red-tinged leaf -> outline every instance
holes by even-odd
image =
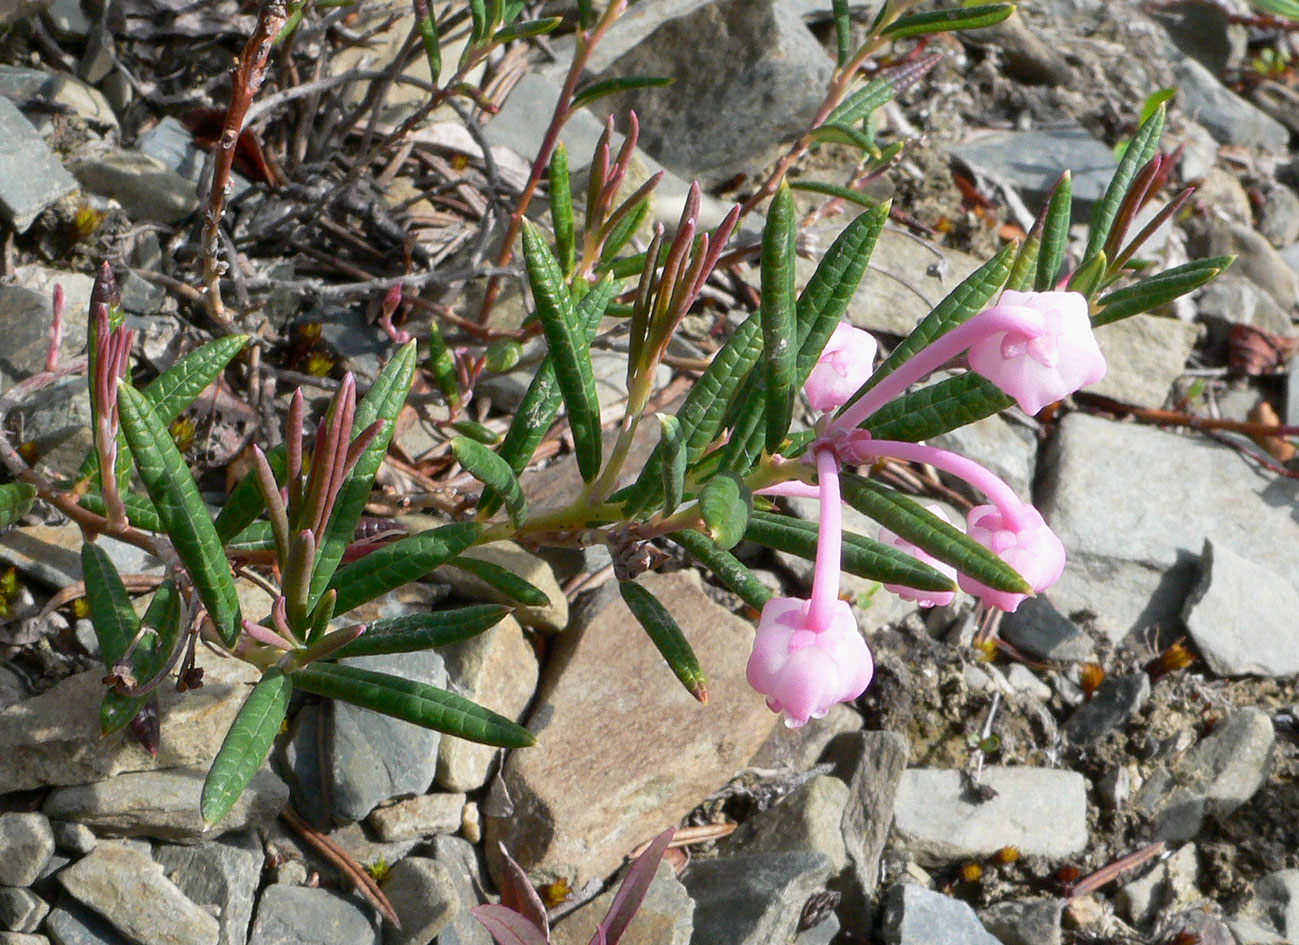
[[[675,833],[675,828],[669,828],[659,835],[641,855],[633,862],[614,899],[607,914],[598,927],[590,945],[616,945],[641,905],[655,876],[659,864]]]
[[[501,880],[501,904],[522,916],[530,922],[549,940],[549,922],[547,910],[536,890],[529,880],[525,872],[510,855],[502,843],[500,849],[503,859],[503,866]]]
[[[521,915],[502,905],[496,904],[483,904],[472,909],[471,913],[487,930],[498,945],[548,945],[548,939],[540,933],[534,925]]]

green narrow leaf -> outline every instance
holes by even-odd
[[[416,343],[411,341],[399,349],[357,405],[351,434],[354,438],[376,421],[383,420],[385,424],[363,453],[340,491],[332,514],[325,528],[323,540],[318,539],[315,568],[312,574],[306,610],[312,612],[331,581],[347,547],[354,541],[356,529],[370,496],[373,480],[387,453],[395,428],[395,423],[412,385],[417,359]]]
[[[517,40],[533,37],[551,32],[563,22],[561,17],[548,17],[540,19],[520,22],[507,25],[498,30],[493,37],[493,43],[502,44]]]
[[[164,530],[154,506],[146,497],[128,492],[121,495],[130,525],[142,530],[158,533]],[[77,501],[80,506],[98,515],[107,516],[107,508],[101,493],[95,492],[83,494]]]
[[[458,404],[461,398],[458,373],[455,358],[445,341],[440,328],[436,321],[431,321],[429,334],[430,348],[429,365],[436,387],[450,405]]]
[[[1086,259],[1075,271],[1068,281],[1068,290],[1079,292],[1091,298],[1099,288],[1107,269],[1108,260],[1105,252],[1101,251]]]
[[[832,0],[832,14],[835,28],[836,42],[836,56],[837,64],[842,67],[848,62],[852,55],[851,27],[850,10],[848,0]]]
[[[648,88],[664,87],[672,84],[673,78],[658,76],[628,76],[608,79],[595,82],[580,90],[574,97],[573,108],[578,108],[605,97],[622,92]]]
[[[984,28],[1002,22],[1014,12],[1016,6],[1010,2],[976,6],[969,6],[918,13],[899,18],[882,31],[881,35],[895,41],[901,39],[941,32]]]
[[[294,686],[302,690],[356,705],[421,726],[480,743],[509,748],[529,747],[535,744],[535,737],[528,730],[504,717],[457,695],[422,683],[383,673],[327,663],[317,663],[293,673]]]
[[[942,574],[901,550],[856,534],[844,532],[842,568],[846,572],[883,583],[898,584],[923,590],[948,591],[956,589],[956,585]],[[804,522],[786,516],[754,510],[745,538],[761,545],[811,560],[816,557],[817,527],[814,523]]]
[[[200,804],[200,811],[206,828],[215,825],[228,814],[265,760],[285,719],[293,686],[289,678],[273,667],[262,678],[252,690],[237,714],[214,759],[203,786]]]
[[[906,496],[872,481],[853,474],[844,474],[840,477],[844,501],[853,508],[876,521],[901,538],[926,551],[938,560],[952,566],[988,587],[1012,593],[1032,593],[1032,589],[1017,572],[1001,558],[954,526],[942,520]]]
[[[553,358],[548,354],[539,365],[533,379],[517,409],[497,453],[516,475],[521,474],[531,459],[537,447],[544,438],[560,409],[562,397],[556,378]],[[613,278],[606,276],[586,294],[576,308],[576,316],[583,329],[583,338],[589,347],[615,291]],[[503,500],[499,494],[489,490],[484,492],[479,507],[483,514],[490,515],[499,508]]]
[[[1092,317],[1093,326],[1097,327],[1157,308],[1208,283],[1233,262],[1235,256],[1219,256],[1194,261],[1165,271],[1135,284],[1111,292],[1101,297],[1099,311]]]
[[[1005,289],[1023,292],[1031,290],[1037,269],[1037,265],[1042,243],[1041,236],[1031,232],[1021,245],[1013,263],[1005,285]]]
[[[140,624],[121,578],[107,553],[97,544],[83,543],[81,551],[81,560],[92,624],[96,633],[105,665],[109,670],[122,657],[139,630]]]
[[[1094,209],[1086,248],[1082,259],[1088,260],[1097,255],[1105,245],[1120,208],[1135,177],[1156,153],[1165,118],[1165,107],[1161,104],[1140,127],[1125,152],[1103,196]]]
[[[508,569],[489,561],[463,555],[447,563],[447,567],[455,568],[475,576],[510,599],[529,607],[549,607],[550,599],[545,592]]]
[[[620,593],[634,616],[688,692],[701,703],[707,704],[708,694],[705,676],[698,659],[681,629],[669,612],[647,589],[631,581],[619,581]]]
[[[667,537],[680,546],[707,568],[723,585],[736,594],[749,606],[758,611],[775,595],[754,574],[729,552],[723,550],[701,532],[689,530],[670,533]]]
[[[484,0],[468,0],[471,17],[471,28],[470,47],[481,44],[488,34],[491,24]]]
[[[1015,401],[985,378],[973,372],[968,371],[919,389],[908,392],[885,405],[862,425],[877,439],[898,440],[920,442],[964,426],[1013,406]]]
[[[521,527],[527,516],[527,502],[518,479],[506,461],[487,448],[467,437],[455,437],[451,443],[453,452],[458,462],[472,475],[504,498],[510,520],[515,528]]]
[[[671,515],[680,505],[683,499],[687,468],[687,457],[684,438],[680,421],[674,416],[660,414],[659,418],[661,427],[662,463],[663,505],[664,516]]]
[[[141,390],[163,424],[169,424],[181,415],[207,387],[211,385],[230,363],[246,346],[249,340],[248,335],[232,335],[213,340],[183,357]]]
[[[538,315],[555,368],[555,377],[568,411],[579,471],[584,481],[590,483],[598,476],[601,464],[602,446],[599,407],[589,350],[584,331],[577,324],[572,299],[560,273],[558,264],[537,228],[527,220],[523,223],[524,253]]]
[[[1066,171],[1053,189],[1047,205],[1043,230],[1042,244],[1034,286],[1035,291],[1049,291],[1055,288],[1065,260],[1072,209],[1072,186],[1070,173]]]
[[[255,475],[249,471],[230,493],[215,520],[215,527],[220,541],[224,545],[233,540],[252,524],[266,507]],[[282,444],[266,452],[268,462],[278,482],[284,483],[287,467],[286,447]],[[127,504],[128,516],[131,507]]]
[[[138,683],[142,684],[154,678],[165,666],[179,639],[182,610],[180,596],[176,591],[174,583],[169,578],[157,590],[141,622],[146,632],[133,653],[132,671]],[[120,694],[113,689],[105,693],[101,706],[100,719],[101,735],[109,735],[130,723],[153,697],[149,695],[133,697]]]
[[[650,212],[649,201],[646,199],[639,202],[617,222],[606,237],[596,272],[601,275],[612,270],[619,261],[617,255],[640,229]],[[639,273],[642,265],[636,265],[633,275]]]
[[[441,74],[442,66],[442,57],[439,38],[433,16],[427,2],[423,3],[415,2],[415,8],[417,19],[417,26],[421,39],[429,69],[432,82],[437,83]]]
[[[378,596],[420,579],[472,545],[481,534],[482,528],[476,523],[462,522],[411,535],[387,545],[336,571],[329,586],[338,591],[335,613],[342,614]]]
[[[760,312],[762,321],[764,376],[766,384],[766,419],[765,448],[768,453],[777,453],[791,423],[795,392],[798,349],[794,289],[796,254],[796,229],[794,200],[788,185],[782,183],[770,206],[762,243],[761,266],[762,298]]]
[[[242,630],[239,603],[231,570],[215,528],[188,467],[167,430],[152,409],[146,398],[127,383],[121,382],[118,389],[118,404],[121,427],[131,448],[136,467],[163,526],[188,572],[213,624],[224,642],[232,646]]]
[[[863,87],[850,95],[829,114],[824,124],[833,124],[852,127],[892,99],[896,93],[892,84],[887,78],[881,77],[873,80]]]
[[[873,157],[880,153],[873,134],[842,123],[828,123],[811,130],[812,139],[819,142],[845,144],[854,146]],[[822,193],[831,196],[846,199],[864,206],[873,206],[877,203],[859,191],[827,182],[799,180],[790,182],[793,189]]]
[[[550,200],[550,210],[556,242],[556,253],[562,271],[566,277],[572,273],[575,265],[574,215],[568,157],[564,144],[560,141],[556,146],[549,168]]]
[[[701,489],[698,500],[701,516],[708,530],[708,537],[724,550],[729,550],[743,538],[753,504],[752,492],[736,474],[723,472],[710,479]]]
[[[330,659],[420,651],[461,642],[471,638],[496,625],[509,613],[509,609],[501,605],[485,604],[428,613],[381,619],[370,623],[365,633],[331,655]]]
[[[36,495],[35,487],[23,482],[14,482],[0,485],[0,529],[9,528],[29,512]]]

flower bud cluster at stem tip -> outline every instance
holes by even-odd
[[[867,464],[886,458],[927,464],[969,483],[989,500],[968,513],[965,532],[1016,570],[1035,594],[1045,591],[1059,579],[1066,561],[1063,545],[1036,510],[989,470],[957,454],[912,442],[876,440],[862,426],[874,413],[926,376],[965,353],[969,368],[993,383],[1030,415],[1105,376],[1106,365],[1093,334],[1086,297],[1074,292],[1019,292],[1006,290],[998,303],[945,333],[896,368],[834,417],[871,378],[877,342],[867,333],[843,323],[837,326],[803,388],[813,409],[823,414],[819,437],[808,450],[818,478],[815,489],[793,480],[758,491],[770,495],[814,495],[822,502],[811,599],[773,598],[763,609],[747,671],[749,682],[793,728],[824,715],[835,702],[853,700],[865,690],[873,675],[873,660],[847,602],[838,599],[843,528],[839,475],[843,464]],[[987,606],[1013,612],[1028,595],[989,588],[884,529],[879,538],[950,577]],[[925,607],[950,603],[955,592],[934,592],[888,584],[885,588]],[[929,511],[947,522],[940,508],[931,505]]]

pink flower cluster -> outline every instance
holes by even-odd
[[[996,304],[948,332],[892,372],[835,417],[828,416],[848,402],[872,375],[876,343],[866,332],[839,324],[803,388],[812,408],[824,414],[820,437],[809,451],[815,461],[821,512],[811,599],[775,598],[764,607],[748,668],[748,681],[793,728],[824,715],[832,704],[857,698],[873,678],[873,660],[847,603],[838,599],[843,525],[838,479],[842,463],[864,464],[886,457],[929,464],[970,483],[990,500],[968,513],[966,533],[1002,558],[1021,575],[1036,594],[1058,581],[1066,561],[1063,545],[1035,509],[984,467],[950,452],[914,443],[875,440],[859,426],[909,386],[964,353],[970,368],[993,383],[1031,414],[1104,376],[1106,366],[1092,331],[1086,298],[1074,292],[1025,293],[1006,290]],[[1012,613],[1027,596],[987,587],[885,530],[879,537],[958,581],[961,589],[980,598],[985,605]],[[954,592],[937,593],[888,584],[887,589],[924,606],[944,605],[954,599]],[[810,487],[792,483],[763,490],[771,494],[808,494]],[[935,505],[929,510],[947,520]]]

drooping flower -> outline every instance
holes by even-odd
[[[751,686],[766,697],[768,706],[774,711],[785,713],[787,727],[801,727],[811,718],[822,718],[834,703],[853,700],[863,692],[873,677],[873,660],[847,601],[834,601],[827,624],[820,631],[809,627],[810,601],[778,597],[770,600],[763,608],[752,653],[747,666],[747,677]]]
[[[967,516],[967,534],[997,554],[1022,576],[1036,594],[1053,586],[1062,574],[1066,555],[1062,542],[1045,523],[1040,513],[1031,505],[1021,503],[1015,511],[1014,521],[1007,521],[1007,516],[994,505],[977,506]],[[995,590],[961,573],[957,580],[962,589],[982,599],[985,603],[1013,613],[1027,595]]]
[[[1020,292],[1008,290],[1003,292],[999,304],[971,320],[970,325],[995,313],[1015,315],[1024,322],[1022,327],[992,332],[970,344],[967,357],[970,367],[1016,400],[1026,413],[1033,415],[1046,406],[1102,378],[1106,371],[1106,364],[1093,334],[1086,297],[1076,292]]]
[[[880,528],[879,542],[897,547],[950,578],[955,579],[957,575],[956,568],[939,561],[927,552],[885,528]],[[883,584],[884,588],[905,600],[914,601],[922,607],[944,606],[952,602],[955,596],[955,591],[928,591],[895,584]],[[927,510],[943,521],[950,524],[950,521],[941,507],[936,504],[927,505]]]
[[[843,405],[871,375],[878,344],[871,334],[842,322],[836,327],[804,385],[804,390],[813,409],[819,412],[834,410]]]

